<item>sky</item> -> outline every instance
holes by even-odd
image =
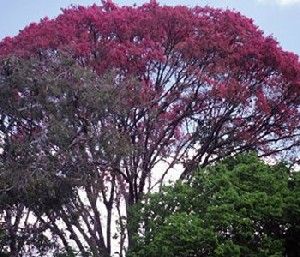
[[[198,5],[202,6],[207,5],[218,7],[233,9],[240,12],[248,17],[254,19],[255,23],[264,31],[266,35],[271,35],[277,39],[283,49],[294,52],[300,56],[300,0],[161,0],[157,2],[161,5],[182,5],[193,6]],[[32,22],[37,22],[42,18],[46,16],[50,18],[56,17],[60,12],[60,8],[68,7],[72,4],[77,5],[90,5],[94,3],[101,4],[100,0],[37,0],[0,0],[0,40],[7,36],[15,36],[19,31]],[[135,4],[140,5],[149,1],[137,0],[115,0],[114,2],[119,5],[131,5]]]

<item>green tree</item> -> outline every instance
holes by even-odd
[[[126,145],[124,139],[112,158],[110,146],[113,140],[116,145],[119,138],[112,128],[98,125],[104,116],[108,121],[108,115],[115,106],[112,95],[116,90],[116,86],[109,81],[109,75],[102,80],[88,69],[84,69],[61,53],[57,53],[54,59],[41,60],[36,58],[23,58],[11,57],[0,61],[0,98],[4,101],[0,102],[1,113],[0,118],[0,224],[5,236],[0,237],[0,251],[7,252],[11,257],[22,256],[34,250],[36,256],[45,256],[47,252],[53,253],[60,252],[72,254],[71,246],[75,245],[76,251],[80,251],[82,256],[90,256],[89,251],[93,249],[93,256],[98,256],[107,250],[104,244],[101,225],[93,219],[100,219],[99,210],[96,205],[96,199],[104,190],[103,167],[107,158],[111,160],[117,157]],[[88,200],[84,201],[80,198],[79,191],[86,194]],[[113,132],[115,137],[109,137]],[[111,199],[107,204],[111,204]]]
[[[194,256],[257,256],[261,257],[278,256],[298,256],[299,252],[298,242],[294,239],[299,233],[299,213],[300,209],[299,194],[299,173],[289,173],[289,169],[282,164],[273,166],[267,164],[260,160],[255,154],[251,153],[227,159],[215,165],[199,170],[190,182],[177,182],[174,187],[165,187],[161,192],[152,194],[145,200],[146,204],[141,205],[138,213],[143,219],[139,221],[142,225],[140,232],[142,236],[136,237],[138,243],[136,249],[132,252],[132,256],[161,256],[165,257]]]

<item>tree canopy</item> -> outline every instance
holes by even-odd
[[[112,240],[116,238],[120,246],[119,255],[124,257],[126,241],[130,247],[134,244],[135,226],[130,226],[134,214],[129,210],[143,199],[145,192],[155,189],[155,183],[163,183],[164,177],[178,163],[182,168],[181,179],[190,179],[198,166],[204,167],[230,156],[254,149],[261,156],[281,157],[292,163],[297,162],[300,139],[299,135],[300,63],[297,55],[284,51],[272,37],[265,36],[251,20],[236,12],[208,7],[160,6],[155,1],[139,6],[118,6],[110,1],[103,1],[103,5],[93,5],[88,7],[74,6],[66,9],[57,17],[30,24],[15,37],[8,37],[0,42],[0,79],[1,193],[13,195],[15,200],[4,206],[2,213],[7,218],[7,210],[22,217],[28,211],[39,219],[38,224],[42,224],[68,250],[72,244],[82,255],[89,251],[95,256],[110,256]],[[112,231],[113,215],[118,217],[118,231],[115,235]],[[157,170],[158,165],[165,162],[165,169]],[[159,172],[158,181],[154,181],[153,176]],[[9,210],[17,208],[19,212]]]
[[[203,169],[199,169],[193,179],[189,182],[178,182],[173,186],[165,187],[161,192],[151,194],[146,199],[146,203],[140,205],[140,211],[136,212],[139,223],[144,225],[140,228],[139,245],[131,256],[159,256],[163,257],[196,256],[295,256],[299,255],[299,245],[298,241],[300,230],[299,172],[292,173],[282,164],[271,166],[262,162],[254,153],[236,156],[235,158],[229,158],[224,161]]]

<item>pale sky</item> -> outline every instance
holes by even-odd
[[[300,55],[300,0],[162,0],[158,1],[161,5],[185,5],[192,6],[199,5],[201,6],[206,5],[234,9],[249,17],[254,19],[255,23],[268,35],[272,34],[280,43],[285,50],[292,51]],[[0,0],[0,40],[7,36],[11,36],[15,35],[29,23],[38,21],[45,16],[52,18],[58,15],[61,7],[66,7],[72,4],[77,5],[90,5],[94,3],[101,3],[101,0],[50,0]],[[135,3],[139,5],[149,1],[137,0],[115,0],[114,2],[119,5],[131,5]]]

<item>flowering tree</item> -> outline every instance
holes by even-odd
[[[233,11],[201,7],[188,8],[183,6],[161,7],[155,1],[138,7],[120,7],[107,0],[102,6],[74,7],[66,9],[55,19],[44,19],[27,27],[15,37],[4,39],[0,44],[0,56],[5,59],[15,55],[19,58],[39,60],[38,69],[47,70],[49,63],[60,63],[60,55],[67,56],[84,70],[91,72],[94,76],[83,94],[79,93],[80,86],[75,89],[70,85],[84,85],[85,75],[75,81],[69,72],[62,71],[62,76],[70,87],[58,96],[63,99],[70,96],[69,101],[56,109],[59,114],[56,128],[62,129],[60,136],[68,135],[67,145],[61,145],[62,141],[56,137],[47,137],[46,144],[36,144],[42,148],[50,145],[58,151],[76,146],[76,151],[64,151],[63,160],[70,160],[68,168],[81,174],[89,174],[95,177],[84,187],[91,204],[68,207],[66,214],[73,210],[82,215],[94,212],[86,221],[93,220],[90,230],[95,241],[86,239],[95,256],[109,255],[111,247],[111,220],[113,208],[120,213],[120,229],[125,232],[120,205],[123,200],[127,209],[126,215],[129,223],[131,218],[129,207],[142,200],[146,187],[151,188],[151,176],[156,165],[165,160],[167,167],[162,173],[161,179],[177,163],[183,164],[182,178],[189,178],[197,165],[205,166],[227,156],[250,150],[257,150],[260,156],[277,156],[285,154],[293,161],[299,145],[299,124],[300,66],[298,57],[294,54],[283,51],[273,38],[264,36],[251,20]],[[52,111],[48,108],[38,119],[27,112],[26,125],[28,120],[47,135]],[[103,233],[103,224],[97,204],[99,200],[105,205],[107,216],[107,233]],[[6,109],[1,107],[2,129],[7,132],[7,120]],[[127,226],[128,244],[132,245],[135,228]],[[23,130],[20,122],[14,122],[15,130],[32,135],[31,129]],[[109,96],[112,106],[101,109],[103,96]],[[25,95],[21,84],[13,90],[16,96]],[[99,82],[99,77],[110,76],[109,83]],[[120,256],[123,252],[124,236],[121,241]],[[53,80],[57,79],[52,69]],[[28,105],[33,98],[27,98]],[[30,72],[37,72],[34,67]]]

